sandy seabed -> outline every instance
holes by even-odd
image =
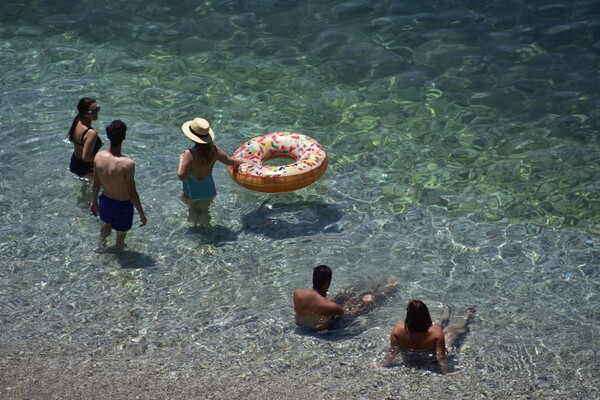
[[[282,360],[276,361],[276,366],[257,368],[251,354],[246,354],[233,361],[216,358],[207,352],[206,362],[199,363],[198,353],[193,362],[180,354],[165,359],[127,356],[108,359],[85,359],[73,357],[23,355],[3,357],[0,363],[0,398],[8,400],[17,399],[413,399],[433,396],[451,399],[535,399],[562,398],[567,395],[571,398],[590,398],[598,393],[592,387],[579,393],[565,388],[540,387],[526,382],[511,388],[510,392],[504,392],[502,380],[510,377],[502,373],[492,376],[483,376],[474,371],[468,371],[458,376],[444,376],[397,366],[390,368],[372,368],[337,359],[326,365],[320,360],[308,360],[300,367]]]

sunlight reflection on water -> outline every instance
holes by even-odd
[[[474,304],[478,315],[454,362],[471,374],[452,392],[501,397],[516,390],[550,396],[568,393],[596,394],[582,374],[574,378],[573,369],[599,371],[594,355],[583,350],[596,339],[591,321],[598,320],[597,270],[600,226],[597,76],[596,31],[599,16],[593,2],[556,4],[556,9],[541,2],[494,4],[481,11],[460,0],[450,9],[436,1],[410,5],[403,2],[240,2],[117,2],[104,9],[84,1],[74,8],[66,3],[41,4],[26,12],[22,5],[0,5],[1,98],[0,209],[4,223],[0,228],[2,297],[0,341],[7,355],[39,351],[83,357],[151,357],[181,353],[218,359],[253,354],[248,369],[301,370],[308,358],[322,375],[353,376],[356,367],[384,354],[389,331],[411,297],[424,299],[436,315],[446,303],[460,310]],[[319,182],[295,193],[268,195],[247,191],[234,184],[221,164],[214,168],[219,194],[211,210],[214,227],[209,230],[188,228],[185,208],[177,198],[179,184],[175,173],[179,154],[189,143],[180,133],[181,122],[200,114],[212,121],[219,145],[230,154],[246,139],[268,131],[296,130],[316,138],[329,151],[330,168]],[[96,127],[103,138],[103,127],[113,119],[122,119],[130,126],[123,151],[136,160],[138,188],[149,219],[148,226],[131,230],[127,252],[92,253],[100,225],[87,211],[91,190],[67,172],[71,148],[63,142],[79,96],[95,96],[103,109]],[[401,280],[401,292],[378,309],[349,323],[344,329],[314,336],[298,332],[293,322],[291,290],[309,286],[312,266],[326,262],[335,270],[331,293],[393,276]],[[419,380],[420,369],[411,366],[367,374],[388,377]],[[432,386],[412,389],[423,396],[437,393]],[[326,364],[344,358],[334,373]],[[224,370],[222,383],[240,370]],[[395,383],[385,381],[380,386],[391,393]],[[363,394],[359,380],[350,387]]]

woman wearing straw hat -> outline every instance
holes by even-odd
[[[185,150],[179,157],[178,177],[182,182],[180,197],[188,206],[189,214],[188,219],[194,226],[199,225],[208,226],[210,222],[209,206],[216,195],[216,190],[212,174],[213,166],[217,160],[227,165],[237,167],[245,161],[229,157],[224,151],[214,144],[215,135],[208,121],[202,118],[196,118],[190,121],[185,122],[182,126],[183,133],[196,144],[193,147]]]

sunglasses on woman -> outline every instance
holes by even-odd
[[[100,108],[102,107],[99,106],[94,109],[86,111],[87,114],[96,114],[100,112]]]

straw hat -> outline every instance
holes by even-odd
[[[208,121],[202,118],[196,118],[190,121],[186,121],[182,126],[182,131],[188,138],[197,143],[203,144],[207,144],[213,141],[215,136],[214,132],[210,127],[210,125]]]

